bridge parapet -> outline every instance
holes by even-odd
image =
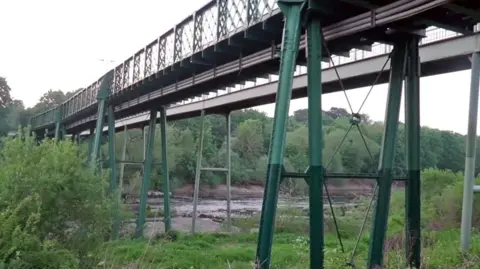
[[[281,29],[283,17],[274,0],[213,0],[208,3],[165,33],[145,46],[112,70],[114,74],[110,89],[109,96],[110,101],[114,100],[117,107],[121,110],[124,103],[134,99],[149,99],[159,88],[168,87],[182,79],[178,74],[179,70],[189,70],[194,64],[197,71],[208,70],[217,66],[217,60],[213,63],[204,61],[213,53],[225,53],[225,59],[225,63],[230,63],[229,59],[238,59],[239,55],[233,55],[229,50],[234,51],[239,40],[248,39],[251,45],[256,43],[256,51],[273,46],[278,50],[278,43],[265,44],[266,39],[262,40],[260,36],[269,32],[275,36],[279,34],[278,29]],[[73,96],[61,105],[61,122],[80,119],[92,116],[96,111],[98,90],[101,78]],[[377,43],[372,46],[366,45],[371,50],[355,49],[341,52],[331,51],[336,54],[331,61],[337,65],[365,59],[389,52],[391,45]],[[52,127],[55,121],[54,113],[57,107],[32,117],[31,121],[32,129],[39,130]],[[422,44],[430,43],[461,34],[433,27],[427,30],[428,36],[422,40]],[[232,88],[211,89],[210,97],[227,93],[236,89],[257,85],[263,79],[257,78],[252,78],[242,86],[236,85]],[[324,29],[327,40],[329,35],[338,35],[333,25]],[[269,75],[265,82],[278,79],[275,75]],[[330,67],[331,63],[323,63],[321,67],[326,68]],[[299,72],[305,72],[306,67],[298,66]],[[198,98],[188,98],[185,100],[198,100]],[[178,103],[178,98],[172,103]],[[197,93],[189,96],[198,96]],[[242,55],[242,49],[238,54]],[[155,85],[151,82],[155,80]],[[180,101],[184,103],[189,101]]]

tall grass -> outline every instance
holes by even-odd
[[[189,269],[252,268],[256,249],[259,214],[246,218],[235,218],[232,223],[237,229],[237,233],[231,234],[220,233],[191,235],[180,233],[167,236],[159,236],[150,241],[125,239],[104,245],[100,253],[104,253],[101,264],[106,268],[134,268]],[[463,174],[448,171],[425,170],[422,175],[422,268],[479,268],[480,260],[480,234],[474,229],[471,252],[467,253],[459,252],[459,230],[463,183]],[[309,254],[309,228],[307,212],[292,207],[278,211],[276,221],[276,231],[272,253],[272,268],[308,268]],[[341,235],[346,252],[341,250],[330,213],[325,212],[325,260],[326,268],[349,268],[344,264],[349,259],[351,250],[354,248],[358,232],[363,219],[364,210],[368,202],[367,198],[360,198],[358,207],[344,212],[336,211]],[[390,210],[388,235],[385,244],[385,268],[405,268],[404,229],[405,206],[404,190],[397,190],[392,195]],[[358,268],[365,268],[369,242],[369,232],[371,228],[371,218],[367,219],[365,232],[360,238],[357,254],[354,260]],[[480,207],[477,199],[475,203],[475,215],[479,216]],[[473,226],[478,227],[480,220],[475,217]]]

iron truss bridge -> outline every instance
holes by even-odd
[[[186,99],[171,105],[166,109],[168,121],[200,116],[203,110],[206,114],[224,114],[230,111],[248,108],[274,102],[278,83],[278,74],[271,74],[265,77],[260,77],[245,81],[234,86],[213,90],[209,93],[196,97]],[[467,57],[478,49],[476,44],[480,44],[480,35],[476,29],[475,34],[466,36],[459,33],[434,27],[426,30],[426,37],[421,40],[420,53],[422,76],[435,75],[442,73],[469,69],[471,64]],[[347,88],[357,88],[369,85],[373,79],[382,69],[392,48],[390,45],[378,43],[373,45],[370,51],[355,49],[350,52],[350,57],[342,56],[334,56],[331,63],[322,63],[322,73],[324,89],[332,92],[339,90],[338,79],[333,68],[335,66]],[[115,127],[118,132],[126,129],[139,128],[148,125],[150,115],[148,111],[116,120]],[[306,66],[297,65],[292,90],[292,98],[301,98],[307,96]],[[79,126],[95,123],[97,115],[93,115],[67,125],[67,129],[75,129]],[[377,83],[383,83],[388,81],[388,75],[389,65],[385,67]],[[127,107],[133,104],[141,103],[149,99],[136,99],[122,105],[122,107]],[[80,135],[89,135],[91,131],[85,130]],[[150,95],[154,97],[161,92],[158,90]],[[102,130],[105,134],[108,130],[108,125]],[[158,112],[157,118],[161,117]]]
[[[153,106],[167,105],[205,94],[216,89],[228,87],[274,73],[279,69],[279,54],[284,18],[274,0],[213,0],[168,31],[145,46],[111,71],[111,76],[105,75],[80,91],[64,103],[55,108],[34,116],[31,120],[32,129],[41,133],[46,129],[53,130],[57,119],[66,125],[83,120],[97,113],[99,88],[103,79],[109,78],[108,101],[113,105],[117,120],[149,110]],[[379,28],[384,32],[395,26],[400,29],[404,28],[405,20],[419,28],[434,25],[468,35],[474,32],[475,19],[468,17],[476,1],[421,0],[409,1],[374,1],[342,0],[340,6],[342,13],[327,19],[323,32],[325,38],[331,48],[329,54],[325,53],[323,60],[329,62],[329,55],[338,55],[338,61],[345,61],[345,58],[356,59],[381,49],[373,43],[392,43],[388,34],[378,35]],[[73,134],[95,127],[93,122],[86,122],[76,128],[68,128],[67,132]],[[306,63],[305,53],[300,53],[296,63],[302,64]],[[306,44],[305,35],[301,35],[300,48],[304,50]],[[462,2],[460,6],[451,2]]]
[[[157,114],[160,110],[160,130],[164,203],[164,222],[166,231],[171,230],[166,132],[167,105],[171,111],[183,109],[190,104],[174,105],[190,98],[199,98],[226,88],[223,110],[217,112],[226,114],[227,148],[226,168],[202,167],[203,122],[207,100],[202,100],[201,106],[191,111],[200,111],[202,126],[199,136],[192,221],[192,234],[194,232],[201,171],[225,172],[227,187],[227,228],[231,229],[230,207],[231,189],[231,136],[230,111],[240,108],[241,98],[275,101],[275,109],[255,264],[256,269],[269,269],[280,183],[286,178],[304,179],[309,186],[310,269],[324,268],[324,191],[328,201],[327,179],[353,177],[353,175],[329,173],[330,162],[323,159],[323,130],[321,102],[322,94],[364,86],[367,79],[374,84],[389,81],[383,136],[376,171],[355,177],[376,180],[370,205],[365,212],[364,224],[375,199],[367,263],[369,269],[382,267],[392,185],[395,180],[406,181],[405,226],[406,265],[421,269],[420,159],[420,76],[467,69],[470,62],[465,55],[471,54],[472,78],[465,174],[464,209],[462,213],[461,247],[468,250],[470,240],[474,182],[475,146],[480,74],[480,43],[474,27],[480,22],[480,1],[460,0],[280,0],[218,0],[209,3],[134,54],[122,63],[62,104],[31,119],[32,130],[39,134],[46,130],[58,140],[66,134],[80,134],[90,128],[89,165],[98,172],[98,158],[104,121],[108,121],[108,163],[111,194],[117,189],[116,164],[126,160],[117,160],[115,150],[115,121],[150,110],[148,134],[145,138],[144,168],[136,235],[142,237],[146,215],[147,194],[152,166]],[[303,173],[286,171],[283,162],[289,104],[294,92],[299,96],[308,96],[308,147],[309,165]],[[406,167],[403,177],[394,174],[393,164],[402,92],[405,91]],[[360,110],[354,111],[345,93],[351,115],[350,126],[333,155],[337,153],[350,131],[357,129],[363,140]],[[248,98],[234,90],[240,84],[257,83],[260,77],[266,78],[266,87],[254,85]],[[357,242],[346,265],[355,268],[354,257],[364,228],[362,224]],[[118,212],[113,222],[112,237],[118,234],[119,221]],[[377,162],[364,140],[371,162]],[[344,250],[338,226],[337,235],[342,251]],[[363,57],[379,49],[378,56]],[[431,33],[442,33],[447,42]],[[272,82],[272,74],[278,74],[278,82]],[[342,68],[345,72],[346,80],[339,75]],[[243,102],[244,106],[262,104]],[[300,70],[294,78],[295,67]],[[341,65],[341,61],[355,61]],[[184,118],[195,114],[184,113]],[[322,67],[322,61],[331,63]]]

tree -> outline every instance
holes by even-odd
[[[41,106],[47,109],[53,108],[60,104],[62,104],[67,99],[64,92],[63,92],[59,90],[53,91],[54,90],[50,90],[41,97],[37,106]]]
[[[32,136],[25,136],[6,140],[0,154],[0,216],[0,267],[5,268],[78,268],[88,257],[88,252],[100,245],[110,229],[111,211],[111,202],[105,193],[107,178],[95,175],[91,169],[87,168],[85,154],[80,148],[70,141],[55,142],[51,140],[47,140],[38,145]]]
[[[238,152],[239,156],[245,160],[246,164],[250,167],[254,167],[258,159],[263,153],[263,139],[262,135],[263,131],[262,124],[259,120],[250,119],[243,122],[238,126],[237,133],[237,137],[233,145],[233,149]]]
[[[308,121],[308,109],[301,109],[294,111],[293,116],[293,117],[297,122],[306,124]]]
[[[10,96],[11,89],[8,84],[5,77],[0,77],[0,107],[2,108],[6,108],[12,101],[11,94]]]

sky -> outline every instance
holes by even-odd
[[[55,90],[72,91],[89,85],[100,77],[108,70],[114,67],[205,4],[206,0],[179,0],[175,1],[147,0],[128,1],[124,0],[89,0],[77,1],[43,0],[0,0],[0,8],[2,12],[0,23],[2,38],[0,42],[0,76],[6,77],[14,98],[23,100],[26,106],[33,106],[44,93],[51,89]],[[466,134],[467,123],[470,74],[469,70],[436,76],[421,78],[421,125]],[[383,120],[385,112],[387,85],[383,84],[375,87],[361,112],[367,114],[374,120]],[[348,108],[344,94],[340,92],[323,96],[322,105],[324,110],[334,107]],[[356,112],[370,87],[346,91],[354,110]],[[290,112],[307,107],[306,98],[291,101]],[[273,116],[274,103],[255,108]],[[400,119],[404,120],[403,102]]]

